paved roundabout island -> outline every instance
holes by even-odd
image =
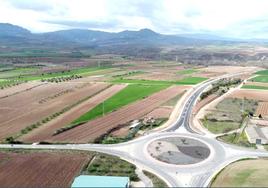
[[[149,151],[150,156],[162,162],[175,165],[186,165],[198,163],[208,158],[211,152],[210,153],[210,148],[203,142],[199,140],[191,138],[185,137],[166,137],[164,138],[158,139],[151,142],[148,146],[148,153]]]

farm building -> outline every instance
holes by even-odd
[[[268,126],[264,125],[256,124],[251,122],[247,127],[245,130],[247,136],[250,143],[257,144],[268,144]]]
[[[129,187],[129,177],[125,177],[107,176],[97,176],[85,175],[81,175],[77,177],[76,177],[71,187],[73,188],[90,187],[112,187],[125,188]]]

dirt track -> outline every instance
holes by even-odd
[[[184,92],[185,86],[173,86],[147,97],[147,98],[129,105],[107,115],[103,117],[98,118],[80,126],[67,131],[55,136],[50,137],[47,141],[66,142],[71,142],[80,143],[92,141],[109,130],[119,125],[120,124],[125,123],[132,120],[137,119],[152,111],[154,109],[172,98],[183,92]]]
[[[93,83],[79,88],[79,83],[64,83],[54,84],[50,83],[16,95],[6,98],[0,99],[0,139],[5,138],[36,122],[41,120],[50,115],[61,110],[65,107],[70,105],[86,97],[94,94],[107,87],[108,84],[104,83]],[[59,93],[68,90],[72,91],[60,96],[54,97]],[[47,99],[49,97],[53,98],[42,104],[38,102],[43,99]]]
[[[94,96],[81,104],[75,107],[74,108],[48,123],[33,131],[28,134],[24,135],[20,140],[27,142],[36,142],[44,140],[48,138],[58,129],[67,125],[76,119],[96,106],[103,101],[107,99],[127,86],[125,85],[115,85],[101,92],[95,96]]]
[[[47,153],[41,152],[39,153],[0,153],[0,183],[1,187],[61,187],[70,187],[74,177],[79,175],[80,171],[87,162],[89,160],[89,156],[77,154],[57,153]]]

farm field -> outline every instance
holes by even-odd
[[[139,181],[137,174],[135,172],[136,166],[125,161],[117,157],[101,153],[84,151],[71,151],[63,150],[59,151],[51,150],[43,150],[11,149],[13,150],[5,149],[0,150],[0,183],[2,187],[8,187],[12,188],[21,187],[46,187],[50,188],[59,187],[70,187],[75,178],[80,175],[88,175],[129,176],[131,181]]]
[[[59,83],[57,84],[53,83],[49,83],[35,88],[22,93],[5,98],[0,99],[0,138],[3,139],[9,136],[16,134],[26,127],[38,122],[44,121],[44,119],[53,114],[58,112],[67,107],[76,103],[80,100],[93,95],[108,87],[108,83]],[[49,121],[47,118],[45,122]]]
[[[264,90],[268,90],[268,87],[264,86],[252,85],[243,85],[242,88],[245,89],[253,89]]]
[[[246,71],[256,71],[256,67],[252,67],[246,66],[248,67],[234,66],[209,66],[207,67],[198,69],[201,71],[208,72],[218,73],[219,75],[224,74],[230,74]]]
[[[198,69],[183,69],[185,70],[181,70],[176,73],[183,75],[192,74],[198,72]]]
[[[268,160],[266,159],[259,159],[255,160],[244,160],[235,162],[229,165],[225,168],[217,175],[216,179],[212,182],[211,187],[266,187],[268,183],[268,178],[267,180],[268,172],[267,170],[268,166]]]
[[[124,89],[105,101],[101,104],[97,105],[96,107],[84,114],[80,117],[74,121],[72,123],[76,124],[82,122],[91,120],[97,117],[107,113],[111,112],[120,108],[121,107],[126,105],[144,98],[150,95],[163,89],[167,88],[167,86],[159,85],[152,85],[154,86],[148,85],[144,85],[132,84],[134,85],[129,85]]]
[[[33,152],[35,153],[27,152],[16,153],[10,152],[0,152],[0,183],[1,187],[52,187],[69,187],[71,184],[75,176],[78,176],[84,165],[90,160],[91,156],[89,155],[75,154],[55,152]]]
[[[210,95],[204,99],[200,101],[199,100],[195,106],[194,106],[193,110],[193,114],[199,113],[198,112],[199,110],[207,104],[208,104],[212,101],[216,99],[218,96],[216,94],[212,94]]]
[[[52,137],[48,138],[47,141],[60,142],[73,142],[77,143],[88,142],[94,142],[94,140],[106,133],[106,132],[119,125],[144,116],[153,110],[157,107],[171,99],[179,94],[184,92],[187,87],[183,86],[173,86],[168,88],[154,94],[144,99],[126,106],[104,116],[91,121],[64,132]]]
[[[259,86],[268,87],[268,83],[258,82],[247,81],[245,85],[245,86],[250,85]]]
[[[108,88],[96,95],[90,98],[84,102],[65,113],[57,118],[51,121],[37,129],[34,130],[28,134],[24,135],[20,138],[21,141],[26,142],[37,142],[41,140],[44,140],[49,137],[52,136],[55,131],[69,124],[73,121],[78,118],[89,110],[93,108],[105,100],[112,96],[127,86],[125,85],[115,85]]]
[[[0,79],[11,78],[18,77],[22,75],[26,75],[33,74],[37,71],[38,71],[38,68],[34,67],[29,67],[25,68],[21,67],[23,68],[17,68],[7,69],[4,71],[0,71]]]
[[[231,93],[229,97],[234,98],[238,98],[243,99],[243,98],[256,100],[263,101],[268,101],[268,91],[266,90],[258,90],[244,89],[240,89],[238,90],[237,90]]]
[[[257,115],[261,114],[263,116],[268,116],[268,102],[259,102],[259,104],[257,108],[256,113]]]
[[[9,96],[19,94],[19,93],[27,91],[36,87],[38,87],[47,83],[37,82],[37,81],[35,82],[30,82],[24,83],[11,87],[0,90],[0,98],[4,98]]]
[[[159,81],[163,81],[178,80],[183,78],[185,76],[179,75],[173,72],[159,71],[155,72],[151,72],[148,70],[149,71],[142,73],[144,74],[138,74],[126,77],[124,77],[125,79],[138,80],[148,80]]]
[[[199,77],[187,77],[177,81],[173,81],[153,80],[143,80],[125,79],[117,79],[111,81],[114,83],[125,83],[138,84],[155,85],[188,85],[194,85],[204,81],[208,79],[207,78]]]
[[[254,82],[259,82],[268,83],[268,76],[266,75],[261,75],[256,77],[255,77],[250,80]]]
[[[151,113],[146,114],[146,117],[153,117],[154,119],[163,118],[169,118],[169,116],[171,113],[173,109],[171,106],[163,106],[159,107],[150,112]]]
[[[268,70],[261,70],[259,71],[258,71],[254,74],[259,75],[264,75],[268,76]]]
[[[52,73],[45,73],[38,75],[22,76],[18,79],[20,80],[27,81],[39,80],[52,78],[63,77],[75,75],[88,76],[93,75],[97,73],[97,74],[106,69],[107,68],[101,68],[95,67],[97,68],[85,68],[75,69],[71,70]]]

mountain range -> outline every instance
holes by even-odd
[[[149,29],[142,29],[138,31],[128,31],[128,30],[116,33],[99,31],[82,29],[74,29],[43,33],[32,33],[28,30],[21,27],[10,24],[4,23],[0,23],[0,42],[2,46],[25,46],[23,47],[32,46],[36,46],[40,45],[47,46],[59,46],[66,47],[64,46],[81,47],[91,47],[93,46],[102,47],[124,45],[160,46],[163,45],[198,45],[215,43],[232,42],[238,42],[211,35],[195,34],[197,35],[165,35],[157,33]]]

